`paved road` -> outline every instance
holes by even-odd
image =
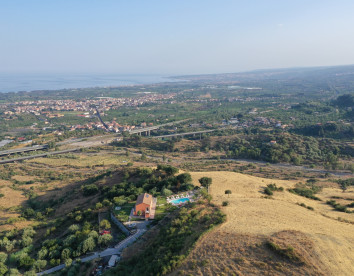
[[[129,132],[129,134],[137,134],[145,132],[150,132],[148,131],[156,130],[160,128],[165,126],[169,126],[180,123],[190,120],[191,119],[185,119],[187,120],[183,120],[172,122],[159,125],[150,127],[142,128],[135,129]]]
[[[0,151],[0,156],[8,155],[17,153],[21,153],[26,152],[40,150],[48,148],[48,145],[37,145],[35,146],[29,147],[25,147],[17,149],[12,149],[8,150]]]
[[[65,268],[65,264],[60,264],[62,265],[57,266],[45,271],[37,273],[37,275],[43,275],[52,273],[60,270],[64,268]]]
[[[83,258],[82,257],[81,262],[87,262],[95,259],[98,258],[119,254],[127,247],[133,243],[141,236],[146,232],[146,229],[137,229],[136,233],[128,237],[119,243],[113,248],[108,248],[100,252],[95,252],[91,255]],[[62,264],[53,268],[37,273],[38,276],[52,273],[60,270],[64,268],[65,268],[65,264]]]
[[[124,240],[115,246],[115,249],[119,251],[117,252],[120,252],[125,248],[132,244],[133,243],[141,236],[146,232],[146,229],[137,229],[137,232],[134,234],[128,237]]]
[[[192,132],[178,133],[165,135],[155,136],[151,136],[151,138],[166,138],[170,137],[185,136],[199,134],[208,133],[213,132],[219,130],[217,129],[212,129],[214,130],[210,130],[198,131]]]
[[[22,157],[10,159],[0,160],[0,164],[10,163],[20,161],[42,157],[46,157],[50,155],[62,154],[65,153],[77,151],[81,149],[82,148],[76,148],[72,149],[58,151],[48,152],[41,154],[34,155]]]

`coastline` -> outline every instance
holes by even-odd
[[[100,88],[128,86],[154,84],[168,82],[174,82],[178,81],[167,75],[153,75],[133,74],[129,75],[117,74],[18,74],[0,73],[0,93],[6,93],[27,92],[53,90],[77,89],[94,88]]]

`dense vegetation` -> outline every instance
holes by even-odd
[[[114,271],[107,273],[107,275],[149,275],[153,276],[164,275],[170,272],[179,266],[183,261],[199,238],[204,232],[221,223],[225,220],[225,215],[216,207],[204,200],[202,201],[180,209],[160,223],[161,228],[159,232],[142,252],[131,259],[120,263]]]
[[[195,188],[191,183],[191,176],[187,173],[178,174],[178,169],[169,165],[158,165],[156,169],[146,168],[119,170],[105,170],[77,183],[75,189],[57,198],[44,201],[32,190],[22,190],[28,194],[27,204],[20,209],[21,215],[16,221],[34,221],[41,222],[35,229],[27,228],[22,231],[14,230],[0,235],[0,248],[7,256],[2,263],[4,268],[16,267],[23,271],[38,271],[64,263],[70,265],[72,260],[95,250],[99,250],[113,243],[113,238],[110,234],[99,235],[100,231],[111,227],[108,221],[103,220],[99,226],[97,222],[97,216],[100,211],[109,211],[111,207],[118,205],[123,207],[126,205],[131,207],[135,202],[138,195],[146,191],[156,196],[161,195],[166,196],[176,192],[190,190]],[[89,204],[86,208],[75,207],[63,217],[57,217],[53,220],[51,219],[55,215],[58,208],[69,201],[81,196],[91,199],[98,197],[98,202]],[[41,175],[48,175],[53,179],[65,180],[67,176],[53,172],[46,172],[42,171]],[[16,172],[9,170],[2,172],[1,177],[9,180]],[[105,183],[110,183],[111,179],[119,177],[120,181],[112,185],[106,185]],[[115,242],[124,237],[118,230]],[[27,184],[14,181],[17,188]],[[36,175],[36,171],[31,172]]]

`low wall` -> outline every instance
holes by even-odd
[[[111,219],[113,223],[114,221],[114,223],[122,232],[128,236],[130,235],[130,231],[116,218],[112,212],[111,213]]]

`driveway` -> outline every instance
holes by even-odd
[[[104,257],[112,255],[119,255],[123,250],[124,249],[133,243],[141,236],[147,231],[147,225],[151,222],[147,221],[137,221],[139,222],[134,222],[136,223],[137,231],[132,235],[128,237],[119,243],[113,248],[108,248],[100,252],[95,252],[91,255],[83,258],[82,257],[81,262],[87,262],[93,260],[97,258]],[[60,270],[64,268],[65,268],[65,263],[60,265],[41,272],[37,273],[38,276],[41,275],[49,274]],[[73,264],[75,263],[74,261]]]

